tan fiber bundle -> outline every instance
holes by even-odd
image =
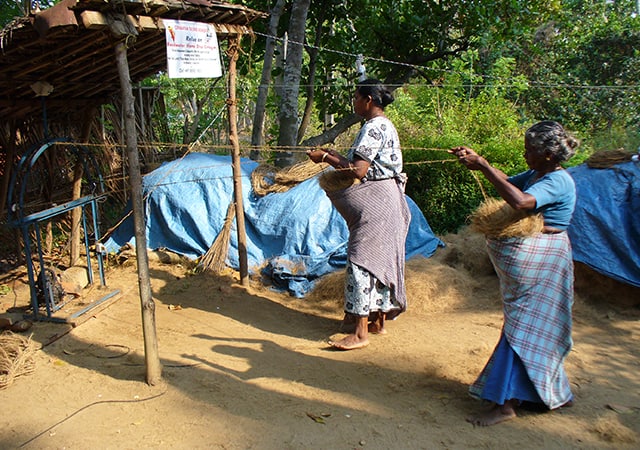
[[[345,189],[355,184],[362,182],[358,179],[353,177],[351,173],[347,173],[347,171],[341,170],[329,170],[321,174],[318,180],[321,188],[326,192],[333,192]]]
[[[321,163],[317,164],[308,159],[291,166],[281,169],[275,167],[267,164],[263,164],[255,168],[251,176],[252,186],[256,195],[261,196],[271,193],[279,193],[287,191],[301,182],[306,180],[314,176],[329,165],[325,163]]]
[[[599,151],[590,156],[586,161],[587,165],[591,168],[600,169],[604,169],[612,167],[617,164],[624,162],[630,161],[635,152],[626,151],[623,147],[615,150]]]
[[[542,231],[544,226],[543,218],[541,214],[530,214],[525,211],[517,210],[513,208],[502,199],[488,198],[477,209],[470,217],[471,224],[470,226],[472,230],[483,234],[489,238],[502,239],[513,237],[525,237],[532,236]]]
[[[0,390],[8,387],[17,377],[30,374],[35,370],[35,364],[34,355],[36,351],[30,337],[26,338],[20,335],[7,331],[0,335]]]

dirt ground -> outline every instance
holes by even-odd
[[[467,395],[467,388],[482,368],[499,337],[502,320],[498,283],[483,252],[468,234],[442,237],[449,245],[428,259],[411,259],[406,270],[409,310],[388,325],[388,335],[372,337],[368,348],[347,352],[331,351],[325,341],[340,334],[342,273],[323,276],[314,292],[302,300],[272,290],[256,279],[246,288],[237,283],[237,274],[193,274],[189,263],[164,263],[153,257],[150,262],[159,352],[163,369],[161,382],[152,387],[145,382],[145,357],[137,273],[133,260],[108,269],[106,294],[120,290],[111,302],[82,315],[84,322],[73,328],[67,324],[37,322],[23,334],[36,345],[34,372],[17,378],[0,393],[0,448],[51,449],[396,449],[541,448],[612,449],[639,448],[640,434],[640,289],[614,282],[578,265],[577,270],[573,350],[566,363],[576,400],[574,407],[552,412],[519,411],[518,418],[489,428],[475,428],[464,419],[484,406]],[[23,271],[11,271],[0,282],[12,289],[0,297],[0,313],[12,313],[29,303]]]

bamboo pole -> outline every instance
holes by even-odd
[[[249,282],[248,275],[247,250],[245,223],[243,206],[240,151],[237,126],[237,114],[236,83],[237,71],[236,69],[239,52],[241,36],[237,35],[229,38],[229,47],[226,54],[229,58],[229,66],[228,87],[229,97],[227,101],[229,121],[229,139],[232,145],[232,161],[234,188],[234,195],[236,207],[236,215],[240,281],[243,286],[248,286]]]
[[[126,40],[121,40],[115,47],[115,51],[121,87],[127,150],[129,165],[129,173],[136,245],[136,253],[138,269],[138,278],[141,304],[146,368],[146,380],[148,384],[153,386],[160,382],[162,369],[159,358],[155,318],[155,305],[151,293],[143,203],[142,192],[142,180],[137,143],[137,136],[135,120],[135,109],[127,58],[127,51]]]

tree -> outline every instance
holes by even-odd
[[[271,79],[271,75],[276,46],[275,36],[277,35],[278,24],[285,5],[285,0],[277,0],[275,5],[271,10],[265,45],[263,63],[263,69],[261,72],[261,78],[256,99],[251,140],[252,150],[250,156],[254,160],[260,158],[260,150],[264,145],[264,131],[265,117],[268,95],[268,89]]]
[[[2,6],[0,9],[0,27],[4,27],[16,18],[27,17],[35,10],[48,8],[59,2],[59,0],[41,0],[37,1],[31,0],[2,0]]]
[[[519,62],[519,70],[529,78],[531,87],[525,98],[528,114],[534,117],[555,119],[574,129],[583,130],[591,134],[607,133],[614,129],[635,128],[640,120],[640,114],[637,106],[640,100],[637,84],[640,74],[640,20],[634,2],[593,2],[569,1],[538,28],[530,32],[530,39],[522,39],[504,46],[506,52],[514,56]]]
[[[332,141],[341,133],[359,120],[350,110],[350,99],[357,74],[354,65],[356,55],[363,54],[369,75],[381,79],[394,89],[418,77],[429,82],[436,82],[450,60],[471,47],[480,47],[490,39],[507,38],[522,35],[524,30],[538,24],[559,7],[558,0],[533,0],[524,4],[507,0],[491,2],[460,0],[451,2],[394,0],[382,2],[374,0],[353,0],[349,2],[328,0],[322,2],[312,1],[308,13],[308,34],[315,36],[313,49],[306,45],[310,61],[318,64],[310,67],[307,80],[326,79],[330,85],[315,84],[313,94],[306,92],[307,99],[312,95],[317,99],[316,108],[320,116],[330,112],[339,119],[334,126],[313,137],[299,131],[296,138],[298,143],[305,136],[300,145],[321,145]],[[289,101],[281,104],[287,111],[278,111],[288,120],[281,122],[279,143],[290,145],[294,114],[300,114]],[[300,80],[301,74],[288,73],[292,81]],[[303,67],[290,66],[290,70],[303,71]],[[286,86],[292,96],[292,85]],[[286,129],[281,127],[286,122]]]
[[[281,88],[281,95],[278,114],[280,131],[279,129],[278,145],[279,149],[287,149],[278,153],[275,160],[276,166],[283,167],[295,163],[295,154],[289,150],[297,145],[298,127],[298,102],[303,54],[303,44],[305,40],[305,31],[307,14],[311,0],[293,0],[288,34],[290,43],[285,48],[283,84]]]

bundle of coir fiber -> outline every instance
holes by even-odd
[[[587,165],[591,168],[600,169],[604,169],[612,167],[617,164],[624,162],[631,161],[633,156],[636,152],[627,151],[623,147],[615,150],[599,151],[590,156],[586,161]]]
[[[33,373],[35,369],[35,361],[34,357],[36,350],[31,340],[31,337],[25,337],[7,331],[0,334],[0,390],[8,387],[17,377]]]
[[[251,175],[252,186],[255,194],[259,196],[263,196],[272,193],[280,193],[285,192],[300,183],[314,176],[328,166],[327,162],[317,164],[308,159],[291,166],[281,169],[267,164],[263,164],[255,168]]]
[[[544,225],[542,214],[531,214],[524,211],[514,209],[502,199],[488,198],[479,206],[475,212],[470,215],[471,229],[477,232],[484,234],[487,238],[498,239],[502,239],[514,237],[527,237],[542,232]]]
[[[354,178],[351,173],[349,173],[345,170],[329,170],[322,173],[319,177],[318,181],[321,188],[326,192],[333,192],[345,189],[355,184],[361,183],[360,179]]]

